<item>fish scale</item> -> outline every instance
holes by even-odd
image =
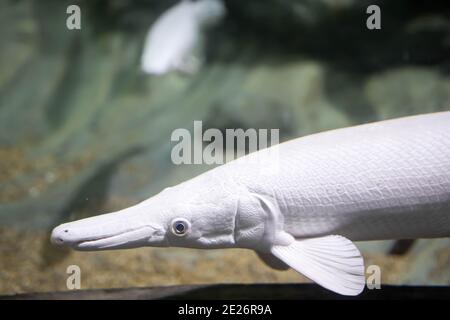
[[[352,240],[361,240],[411,238],[425,238],[450,236],[450,111],[386,121],[330,131],[292,140],[279,145],[279,172],[273,176],[259,175],[264,169],[257,166],[240,170],[241,160],[230,164],[237,180],[244,179],[251,189],[261,190],[261,185],[265,186],[264,193],[269,194],[285,195],[277,202],[286,204],[282,211],[286,230],[297,237],[312,237],[328,234],[340,234]]]

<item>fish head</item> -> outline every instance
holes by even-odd
[[[153,197],[134,206],[116,212],[99,215],[59,225],[52,231],[51,240],[53,244],[67,246],[77,250],[89,251],[98,250],[123,249],[149,246],[156,247],[225,248],[234,246],[234,233],[237,198],[232,194],[225,194],[221,188],[207,187],[202,183],[185,183],[171,188],[167,188]]]
[[[166,220],[166,232],[167,240],[171,246],[178,247],[201,248],[205,249],[224,248],[235,247],[235,242],[234,235],[236,214],[238,199],[234,194],[222,194],[213,188],[201,197],[196,197],[182,201],[173,205],[171,211],[168,215],[170,219]]]

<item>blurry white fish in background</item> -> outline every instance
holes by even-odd
[[[143,51],[141,63],[143,71],[147,73],[161,75],[174,70],[180,71],[186,73],[195,73],[201,65],[200,58],[196,56],[195,52],[201,44],[205,29],[221,20],[226,13],[225,6],[221,0],[198,0],[196,1],[184,0],[163,13],[154,23],[151,27],[148,33]]]

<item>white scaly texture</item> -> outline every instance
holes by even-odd
[[[229,163],[217,169],[216,176],[227,176],[245,186],[249,191],[262,195],[269,195],[278,206],[284,220],[284,231],[298,238],[309,238],[335,234],[342,235],[353,241],[368,240],[450,237],[450,111],[385,121],[330,131],[288,141],[277,146],[278,152],[270,152],[270,148]],[[264,160],[263,165],[247,164],[256,156]],[[264,172],[267,165],[279,168],[275,174]]]

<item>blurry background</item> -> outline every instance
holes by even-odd
[[[147,76],[140,71],[139,64],[145,35],[152,22],[176,1],[160,0],[99,0],[73,1],[51,0],[0,0],[0,294],[41,291],[66,290],[66,266],[76,264],[82,269],[81,288],[100,288],[224,282],[297,282],[308,281],[293,271],[281,272],[270,270],[252,252],[238,250],[206,251],[182,249],[141,249],[91,253],[81,253],[51,247],[48,232],[58,223],[120,209],[145,199],[165,188],[194,176],[210,167],[195,165],[174,166],[170,160],[171,144],[170,135],[175,128],[193,129],[193,120],[203,120],[205,128],[279,128],[282,141],[310,133],[384,119],[450,109],[450,13],[448,1],[282,0],[225,0],[228,13],[225,19],[209,33],[206,65],[193,77],[174,73],[161,77]],[[377,264],[381,267],[383,283],[404,284],[450,284],[450,239],[360,243],[368,265]],[[371,31],[366,28],[366,7],[377,3],[381,8],[382,29]],[[81,8],[82,30],[66,29],[66,7],[77,3]]]

